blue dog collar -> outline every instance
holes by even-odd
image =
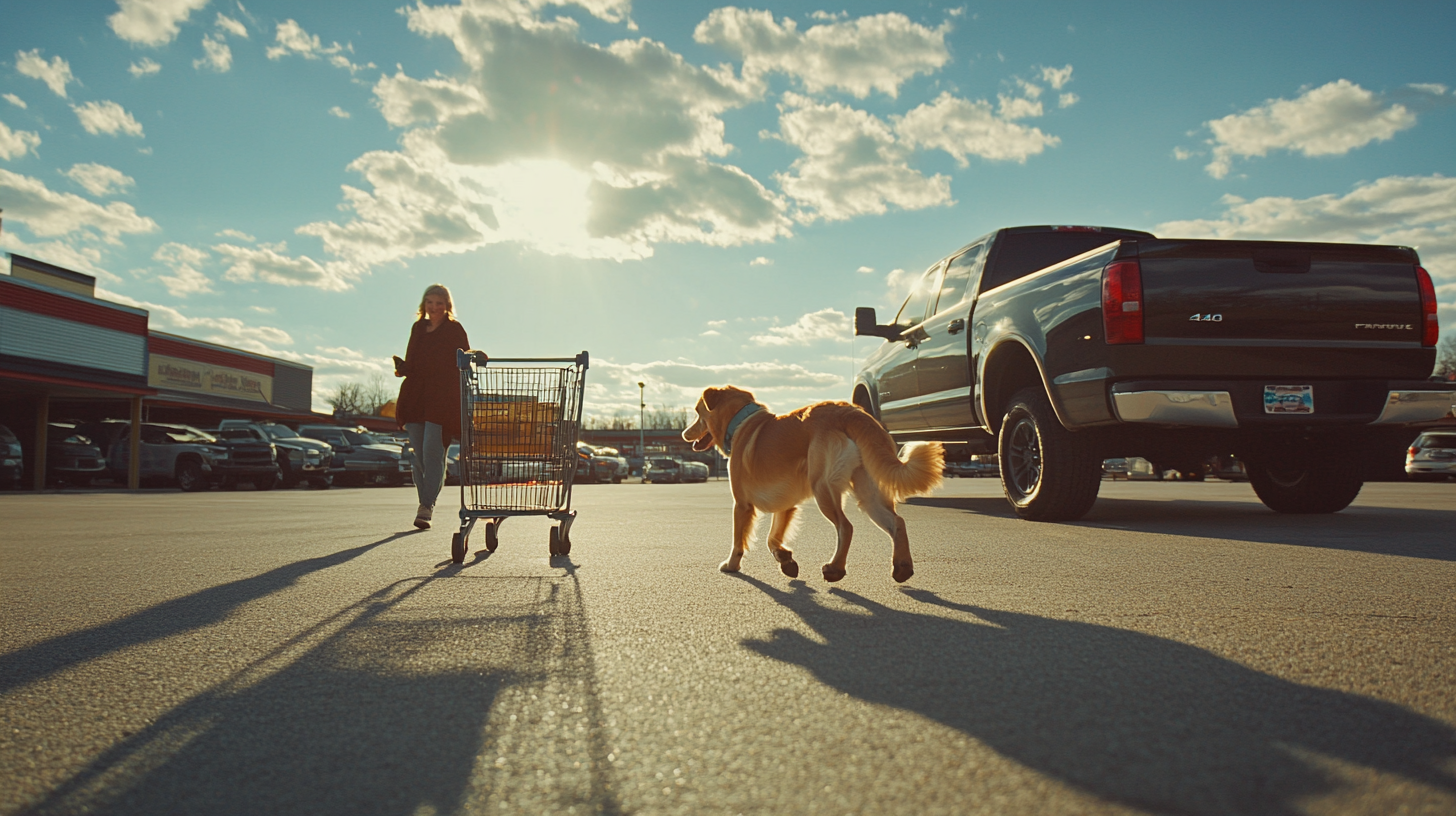
[[[726,430],[722,446],[725,452],[731,455],[731,446],[732,440],[738,428],[750,417],[760,411],[764,410],[763,406],[756,403],[750,403],[739,410],[730,421]]]

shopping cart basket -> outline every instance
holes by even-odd
[[[573,358],[489,358],[483,352],[460,350],[457,355],[461,386],[461,434],[458,467],[461,490],[460,531],[452,537],[452,558],[455,563],[463,562],[472,528],[478,520],[486,519],[486,551],[497,550],[500,528],[507,517],[542,514],[560,523],[549,530],[549,551],[552,556],[569,554],[571,546],[569,531],[576,514],[570,508],[588,353],[584,351]]]

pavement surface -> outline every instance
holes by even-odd
[[[1262,508],[1246,484],[1105,482],[1097,507],[1077,524],[1036,524],[1013,519],[994,480],[964,479],[904,506],[917,572],[904,586],[892,582],[889,539],[852,509],[857,534],[846,580],[830,586],[817,569],[833,552],[833,528],[809,507],[795,539],[803,580],[782,577],[759,536],[740,576],[719,573],[731,530],[727,485],[584,485],[575,489],[571,555],[549,558],[545,518],[508,519],[497,551],[448,562],[455,489],[446,488],[435,530],[412,533],[414,490],[383,488],[187,494],[162,491],[0,496],[0,814],[800,814],[1456,814],[1456,484],[1370,484],[1350,509],[1332,516],[1281,516]]]

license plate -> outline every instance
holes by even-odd
[[[1264,391],[1264,409],[1266,414],[1312,414],[1314,410],[1312,385],[1266,385]]]

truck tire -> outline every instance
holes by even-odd
[[[291,489],[297,487],[300,481],[300,477],[297,471],[293,467],[290,456],[280,454],[278,458],[278,463],[281,475],[280,482],[280,486],[285,489]]]
[[[316,489],[329,489],[332,485],[334,480],[332,474],[321,476],[308,478],[310,486]]]
[[[177,462],[175,472],[175,479],[178,487],[184,492],[199,492],[207,489],[207,482],[200,462],[193,458],[184,458]]]
[[[1328,514],[1344,510],[1357,496],[1364,486],[1354,462],[1327,462],[1301,468],[1283,468],[1255,462],[1246,464],[1249,481],[1256,494],[1267,507],[1276,512],[1290,514]]]
[[[1011,399],[1001,427],[998,442],[1000,473],[1006,498],[1020,518],[1033,521],[1072,521],[1085,515],[1095,503],[1101,480],[1101,457],[1095,445],[1096,440],[1088,434],[1068,431],[1061,425],[1046,395],[1038,387],[1018,391]]]
[[[275,474],[254,477],[252,483],[257,491],[261,491],[272,490],[279,482],[279,477]]]

